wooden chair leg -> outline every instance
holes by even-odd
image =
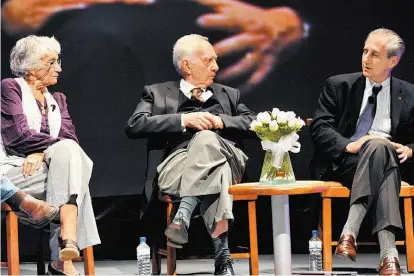
[[[155,275],[160,275],[161,273],[161,254],[159,254],[159,249],[157,246],[153,245],[151,249],[152,251],[152,260],[151,258],[152,266],[152,274]]]
[[[10,275],[20,275],[19,259],[18,230],[18,218],[14,212],[11,211],[7,213],[6,220],[7,245],[7,251],[8,273]]]
[[[331,202],[331,198],[323,198],[322,201],[322,210],[323,214],[322,223],[323,237],[322,241],[323,249],[323,263],[324,271],[332,271],[332,215]]]
[[[176,275],[176,249],[167,245],[167,275]]]
[[[167,275],[176,275],[176,249],[167,245]],[[172,203],[168,203],[167,212],[167,225],[169,225],[172,221],[173,209],[174,205]]]
[[[250,264],[250,275],[259,275],[259,265],[258,250],[257,231],[256,210],[256,202],[254,201],[249,201],[248,204],[249,229],[250,251],[249,266]]]
[[[413,222],[413,213],[412,198],[404,198],[404,208],[405,230],[406,251],[407,263],[407,268],[408,272],[414,272],[414,243]]]
[[[94,260],[93,247],[91,246],[89,247],[88,247],[83,250],[84,264],[85,275],[95,275],[95,269]]]

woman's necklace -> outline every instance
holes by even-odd
[[[36,100],[40,102],[40,108],[42,115],[46,115],[46,109],[45,98],[43,94],[44,93],[40,93],[40,95],[38,94],[35,95]]]
[[[46,115],[46,109],[44,104],[42,102],[40,107],[42,115]]]

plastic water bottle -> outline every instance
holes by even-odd
[[[318,236],[318,232],[317,230],[313,230],[311,239],[309,241],[309,271],[323,271],[322,260],[322,242],[320,238]]]
[[[137,248],[137,274],[143,276],[150,276],[151,274],[151,269],[150,252],[150,248],[146,243],[146,238],[144,237],[140,237],[140,243]]]

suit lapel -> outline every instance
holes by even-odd
[[[213,91],[213,93],[216,98],[222,107],[225,114],[227,114],[231,115],[232,113],[230,105],[230,101],[228,96],[224,89],[220,87],[215,84],[213,84],[209,86]]]
[[[404,99],[404,94],[400,84],[398,80],[393,77],[391,79],[391,136],[394,136],[397,127],[399,122],[400,116],[402,110]]]
[[[181,93],[179,87],[179,82],[173,82],[170,86],[166,87],[171,91],[166,91],[166,108],[167,114],[173,114],[177,113],[178,109],[179,101],[179,93]]]
[[[360,111],[362,104],[363,97],[365,89],[366,79],[365,77],[361,76],[361,77],[357,79],[353,85],[352,85],[350,93],[351,93],[350,111],[351,117],[351,122],[352,128],[350,129],[355,129],[356,123],[359,117]]]

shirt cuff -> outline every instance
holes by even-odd
[[[184,122],[183,113],[181,116],[181,126],[183,127],[183,131],[181,132],[186,132],[186,130]]]

